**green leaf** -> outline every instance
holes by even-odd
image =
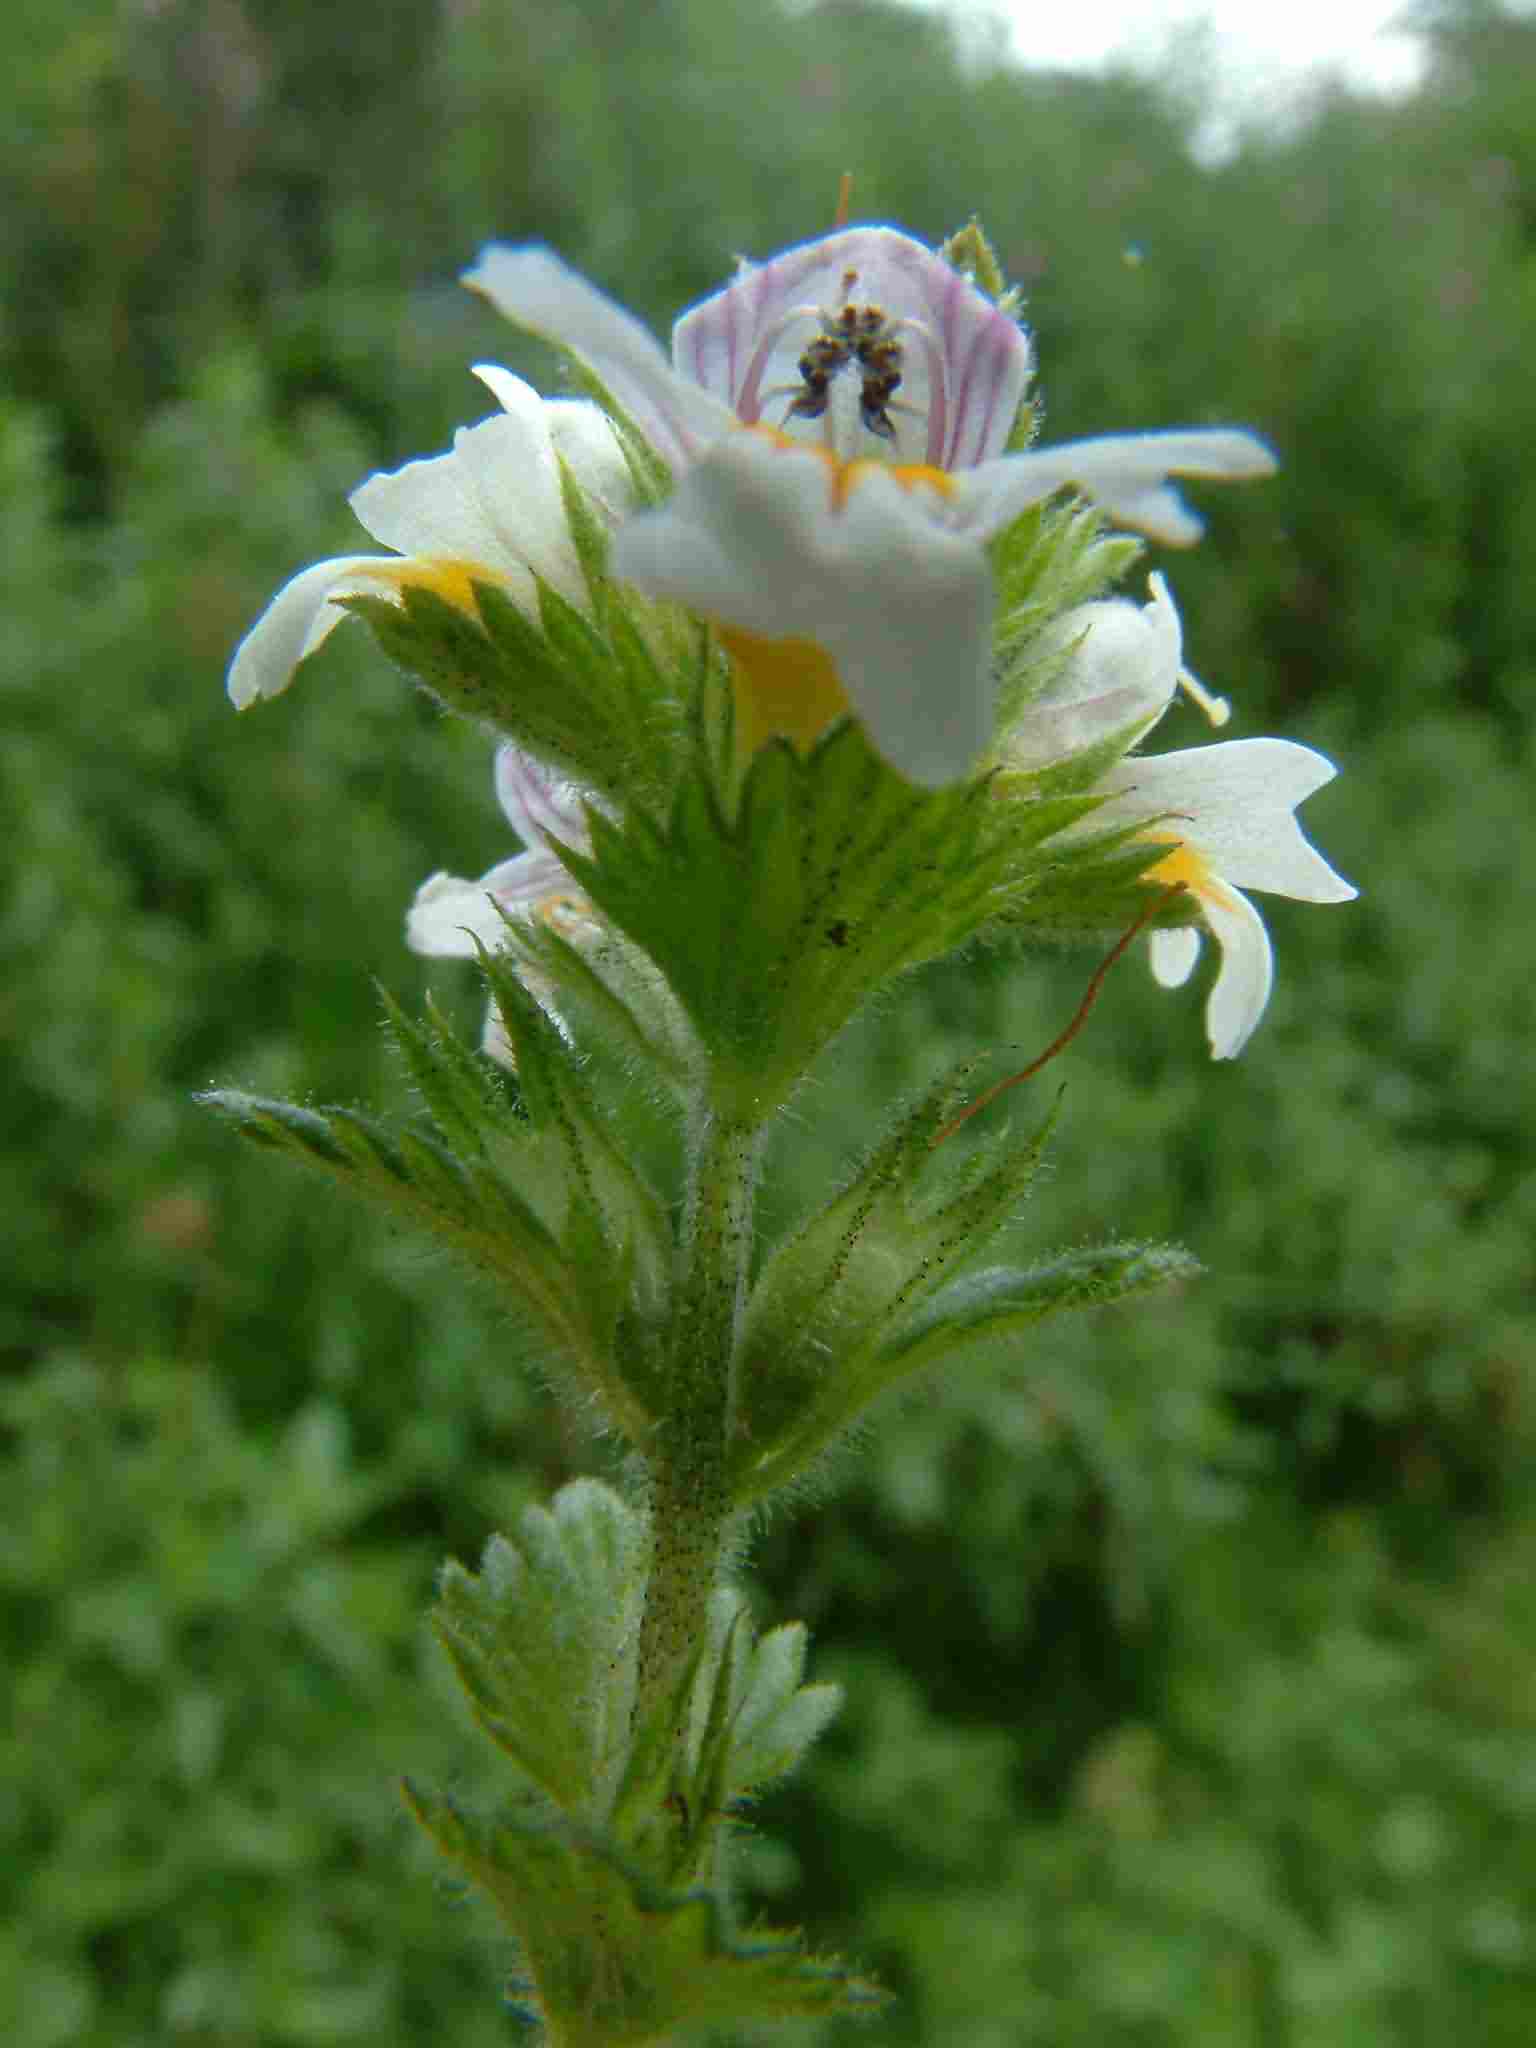
[[[548,1510],[531,1506],[521,1517],[514,1537],[492,1537],[478,1575],[453,1562],[442,1573],[432,1621],[483,1729],[537,1789],[571,1815],[596,1823],[606,1816],[626,1754],[634,1689],[634,1646],[645,1582],[647,1534],[644,1516],[599,1482],[579,1479],[561,1489]]]
[[[1182,1247],[1139,1243],[1112,1244],[1069,1251],[1024,1269],[999,1268],[969,1275],[936,1292],[891,1338],[868,1364],[866,1380],[875,1390],[895,1378],[931,1365],[954,1354],[1011,1337],[1056,1314],[1073,1310],[1102,1307],[1199,1276],[1201,1263]]]
[[[487,1131],[515,1134],[518,1122],[509,1078],[461,1042],[441,1013],[429,1005],[429,1024],[412,1021],[382,985],[377,990],[385,1010],[386,1028],[443,1141],[468,1157],[484,1154]]]
[[[506,919],[507,946],[547,987],[546,1004],[558,1015],[574,1041],[624,1062],[647,1093],[676,1096],[698,1066],[696,1042],[672,994],[647,958],[615,936],[595,952],[573,943],[548,921]]]
[[[407,1784],[407,1805],[445,1856],[490,1895],[504,1924],[520,1944],[531,1996],[528,2017],[543,2022],[551,2048],[621,2048],[674,2040],[682,2029],[872,2012],[885,2002],[885,1994],[836,1960],[810,1955],[797,1936],[773,1930],[737,1928],[718,1893],[701,1888],[681,1892],[659,1885],[601,1833],[563,1820],[517,1815],[487,1821]]]
[[[841,1688],[826,1683],[803,1684],[808,1635],[801,1624],[786,1625],[757,1639],[745,1601],[736,1590],[724,1586],[711,1599],[707,1627],[671,1697],[634,1729],[630,1753],[609,1824],[616,1839],[670,1885],[683,1887],[718,1874],[723,1825],[751,1797],[793,1771],[842,1706]]]
[[[507,1174],[509,1165],[540,1181],[539,1162],[526,1143],[496,1145],[496,1157],[464,1160],[433,1139],[388,1128],[346,1108],[319,1110],[233,1091],[213,1091],[197,1099],[234,1122],[243,1136],[328,1173],[358,1194],[417,1225],[496,1280],[545,1342],[548,1362],[575,1379],[584,1398],[596,1400],[604,1416],[634,1442],[645,1440],[651,1413],[622,1368],[641,1365],[636,1349],[614,1344],[614,1325],[634,1271],[632,1245],[611,1243],[602,1231],[582,1230],[569,1250]]]
[[[475,617],[427,587],[405,584],[398,602],[365,594],[338,601],[367,620],[383,650],[455,710],[491,726],[543,760],[553,763],[601,795],[624,802],[662,800],[686,748],[687,695],[694,681],[689,664],[636,659],[645,634],[629,613],[648,616],[652,610],[604,583],[600,624],[539,582],[534,618],[498,583],[475,582]]]
[[[753,1454],[739,1457],[735,1470],[736,1499],[744,1503],[759,1500],[801,1474],[881,1396],[901,1380],[942,1363],[949,1368],[987,1362],[1040,1321],[1067,1311],[1101,1307],[1196,1276],[1200,1263],[1179,1247],[1136,1244],[1112,1244],[1070,1252],[1026,1269],[1001,1268],[959,1277],[917,1299],[897,1303],[907,1313],[882,1316],[877,1341],[851,1345],[841,1356],[834,1354],[814,1389],[803,1377],[797,1409],[785,1408],[776,1438],[760,1430],[753,1442]]]
[[[1023,1201],[1038,1170],[1051,1122],[1022,1142],[1005,1125],[963,1154],[937,1144],[958,1106],[975,1064],[967,1061],[903,1114],[843,1189],[771,1254],[749,1299],[740,1346],[739,1381],[742,1391],[732,1482],[739,1500],[755,1500],[790,1477],[855,1416],[863,1401],[862,1364],[921,1302],[982,1257]]]
[[[720,1846],[739,1801],[791,1770],[841,1703],[836,1687],[804,1684],[805,1630],[788,1626],[756,1640],[741,1597],[723,1590],[712,1603],[708,1628],[674,1696],[638,1726],[635,1715],[639,1630],[649,1553],[646,1517],[601,1483],[582,1479],[563,1487],[549,1508],[525,1510],[512,1537],[492,1539],[478,1574],[452,1563],[443,1571],[433,1622],[480,1726],[513,1765],[520,1785],[517,1804],[493,1822],[468,1815],[452,1802],[406,1788],[410,1807],[446,1855],[488,1892],[523,1950],[535,2012],[555,2042],[642,2042],[689,2024],[800,2016],[868,2006],[879,1994],[836,1964],[808,1957],[795,1936],[738,1933],[726,1907]]]
[[[762,1792],[791,1773],[842,1707],[842,1688],[829,1683],[803,1684],[809,1636],[803,1624],[790,1622],[766,1633],[729,1670],[729,1721],[721,1750],[720,1793],[722,1804]]]
[[[783,742],[768,745],[752,761],[734,813],[728,813],[713,778],[695,761],[663,820],[631,810],[621,818],[593,817],[591,854],[562,851],[562,857],[600,910],[657,964],[747,1111],[763,1115],[792,1090],[814,1058],[874,989],[1005,919],[1027,921],[1036,890],[1057,891],[1071,875],[1095,915],[1124,925],[1139,902],[1097,842],[1063,847],[1058,835],[1093,811],[1095,799],[1076,795],[1000,803],[986,782],[939,791],[918,790],[879,760],[856,725],[835,726],[804,758]]]
[[[480,948],[480,964],[514,1054],[524,1104],[534,1131],[547,1137],[554,1171],[550,1186],[564,1191],[563,1213],[556,1213],[555,1229],[572,1269],[588,1273],[587,1286],[599,1284],[604,1276],[603,1242],[621,1251],[638,1294],[637,1306],[648,1319],[660,1313],[670,1283],[674,1242],[667,1214],[657,1194],[640,1173],[590,1083],[587,1069],[524,983],[510,958]]]
[[[711,1603],[708,1638],[691,1678],[691,1708],[686,1718],[688,1739],[671,1787],[686,1815],[684,1834],[702,1851],[725,1816],[793,1771],[842,1707],[842,1688],[828,1683],[803,1684],[809,1635],[802,1624],[788,1624],[757,1638],[743,1597],[732,1588],[721,1588]]]

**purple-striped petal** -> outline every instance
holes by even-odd
[[[498,749],[495,761],[495,785],[501,807],[518,838],[529,848],[545,848],[550,837],[568,846],[585,849],[587,834],[583,808],[589,792],[509,742]]]
[[[735,281],[681,317],[673,330],[673,361],[681,375],[723,401],[746,424],[764,422],[806,439],[825,439],[827,414],[811,418],[790,413],[796,394],[805,391],[799,359],[821,330],[820,313],[834,314],[846,305],[880,308],[899,352],[901,382],[890,409],[895,459],[951,470],[973,466],[1003,451],[1031,372],[1031,347],[1019,325],[940,256],[909,236],[886,227],[860,227],[798,246],[761,265],[744,264]],[[836,393],[857,405],[861,379],[852,362],[837,373]],[[876,436],[867,433],[842,453],[888,452]]]

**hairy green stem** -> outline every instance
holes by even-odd
[[[731,1508],[727,1477],[727,1452],[733,1418],[735,1349],[751,1254],[753,1197],[764,1132],[760,1121],[711,1114],[697,1142],[672,1364],[670,1413],[658,1429],[649,1451],[652,1524],[652,1559],[640,1637],[637,1716],[643,1724],[671,1696],[705,1632],[709,1602],[718,1575]]]

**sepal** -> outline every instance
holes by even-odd
[[[484,1156],[492,1131],[512,1139],[521,1135],[515,1080],[466,1047],[430,999],[426,1022],[413,1021],[380,982],[374,986],[385,1015],[385,1028],[430,1117],[447,1145],[464,1156]]]
[[[649,506],[663,502],[673,487],[673,472],[629,413],[604,382],[578,355],[566,355],[567,369],[571,383],[605,415],[620,445],[639,504]]]
[[[569,462],[562,456],[557,457],[562,504],[573,547],[585,582],[589,601],[595,606],[601,603],[606,587],[606,570],[611,531],[610,523],[600,516]]]
[[[1000,310],[1013,316],[1022,304],[1022,292],[1017,288],[1008,288],[1001,264],[979,221],[973,217],[964,227],[948,237],[939,250],[940,256],[958,272],[969,279],[984,293],[998,303]]]
[[[588,949],[571,941],[552,922],[504,916],[506,948],[520,964],[530,985],[538,989],[543,1006],[558,1020],[562,1033],[588,1050],[600,1045],[644,1086],[678,1100],[697,1079],[701,1067],[697,1042],[674,996],[648,959],[615,935],[607,935],[600,949]]]

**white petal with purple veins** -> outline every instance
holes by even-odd
[[[588,791],[509,742],[498,749],[494,769],[496,792],[505,816],[526,848],[542,848],[550,837],[572,847],[585,848],[586,840],[585,804],[591,800]]]
[[[845,304],[880,308],[898,350],[901,382],[893,416],[895,457],[948,470],[976,465],[1004,449],[1032,371],[1029,341],[1017,323],[937,253],[893,228],[861,226],[791,249],[761,265],[744,264],[732,283],[678,319],[673,331],[673,360],[678,371],[724,401],[745,424],[764,422],[809,440],[823,437],[813,420],[792,415],[789,403],[803,387],[799,359],[821,330],[820,313],[836,314]],[[856,365],[841,372],[857,379]]]

